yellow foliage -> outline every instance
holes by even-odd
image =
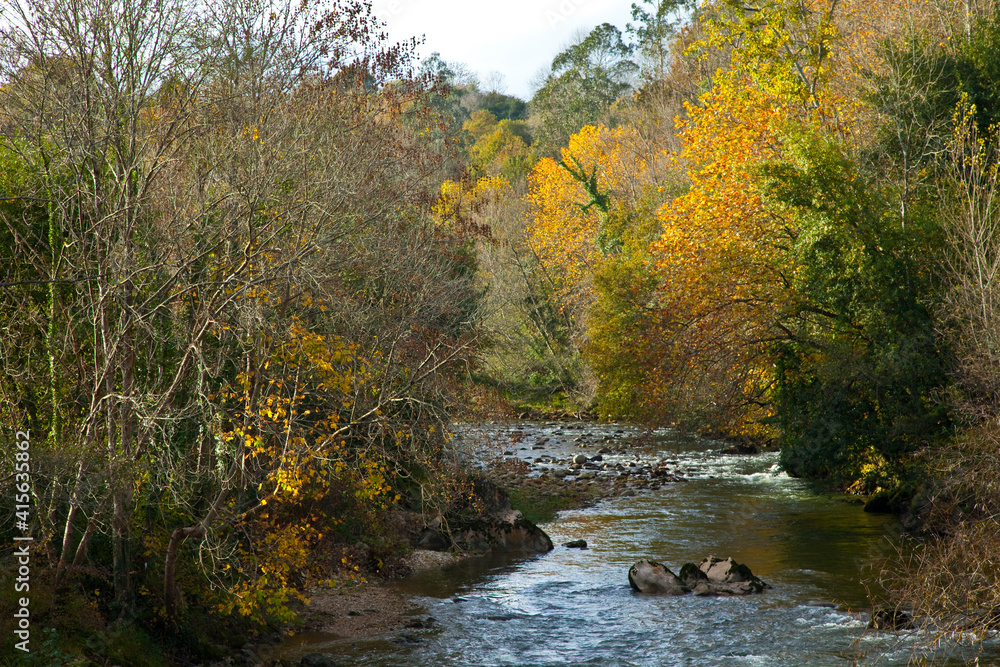
[[[585,305],[591,303],[594,295],[592,277],[601,264],[601,255],[596,243],[603,223],[602,212],[591,204],[591,199],[583,185],[563,165],[574,165],[588,175],[595,174],[599,190],[610,192],[615,200],[633,203],[643,194],[645,184],[651,180],[640,137],[634,128],[624,127],[609,129],[603,126],[586,126],[570,137],[568,148],[562,149],[562,164],[548,158],[539,161],[530,176],[528,200],[533,209],[533,219],[529,229],[529,243],[543,265],[561,290],[560,296],[570,304]]]
[[[439,224],[450,227],[465,225],[468,220],[490,202],[496,201],[511,195],[511,186],[504,176],[487,176],[474,181],[471,185],[446,179],[441,185],[439,198],[431,210]]]
[[[313,559],[312,550],[321,535],[308,524],[293,524],[285,527],[271,526],[265,534],[261,545],[253,553],[241,552],[242,562],[253,564],[253,571],[244,573],[247,577],[230,587],[230,597],[218,606],[217,611],[225,615],[238,614],[248,618],[262,625],[272,621],[285,622],[293,621],[297,615],[287,606],[292,598],[308,604],[308,599],[299,592],[300,581],[309,570]]]

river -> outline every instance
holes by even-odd
[[[721,453],[722,443],[688,438],[663,430],[647,441],[638,457],[634,450],[603,456],[610,469],[621,461],[668,460],[688,479],[633,496],[611,499],[589,508],[564,512],[543,527],[557,544],[584,538],[590,547],[584,550],[559,547],[547,554],[525,558],[479,558],[448,570],[415,575],[393,585],[415,599],[436,622],[433,628],[390,638],[356,641],[333,637],[309,636],[307,650],[329,654],[341,665],[441,665],[780,666],[906,665],[913,660],[941,667],[964,664],[977,654],[971,647],[948,644],[933,654],[914,653],[919,636],[914,632],[880,634],[865,630],[871,605],[863,580],[871,577],[868,564],[892,553],[899,527],[891,517],[864,513],[860,505],[812,493],[805,483],[779,472],[776,453],[747,456]],[[728,598],[643,596],[630,590],[627,580],[628,567],[642,557],[658,560],[677,572],[685,561],[698,562],[709,555],[734,557],[773,587],[760,595]],[[532,462],[539,453],[531,443],[542,442],[555,460],[601,445],[634,438],[638,431],[621,426],[589,425],[574,430],[552,424],[519,425],[513,454]],[[1000,664],[1000,652],[993,647],[980,664]]]

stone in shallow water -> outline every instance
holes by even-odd
[[[635,590],[642,593],[649,594],[682,595],[690,591],[677,576],[662,564],[648,559],[642,559],[629,569],[628,577],[630,586]]]
[[[330,656],[317,653],[311,653],[302,657],[299,664],[303,667],[336,667],[336,663]]]
[[[909,614],[901,610],[890,608],[873,610],[870,621],[867,627],[871,629],[887,631],[911,630],[915,627]]]
[[[582,539],[576,539],[578,540],[569,541],[562,546],[569,548],[587,549],[587,544],[586,540]]]
[[[722,559],[710,556],[697,566],[692,563],[687,563],[682,567],[679,578],[662,564],[646,559],[638,561],[629,571],[629,583],[633,589],[641,593],[679,595],[693,591],[697,595],[703,596],[714,595],[744,595],[761,592],[770,586],[754,575],[747,566],[737,563],[730,558]]]
[[[696,566],[692,563],[687,563],[682,567],[680,577],[686,586],[690,587],[696,595],[744,595],[762,592],[770,586],[755,576],[747,566],[736,562],[731,558],[724,559],[710,556]]]

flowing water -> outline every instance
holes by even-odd
[[[745,456],[720,453],[721,442],[683,439],[664,431],[646,443],[643,458],[668,461],[688,479],[630,497],[615,498],[586,509],[564,512],[543,527],[557,544],[582,538],[590,545],[586,551],[559,546],[548,554],[524,558],[484,558],[471,560],[449,570],[419,574],[395,584],[436,620],[435,629],[409,632],[389,638],[360,641],[314,634],[291,641],[289,655],[316,652],[330,654],[339,665],[443,665],[776,666],[905,665],[916,657],[931,665],[963,665],[977,653],[969,646],[947,645],[934,654],[916,655],[913,648],[919,638],[914,632],[880,634],[865,631],[871,604],[862,581],[871,560],[894,553],[891,546],[898,529],[893,518],[864,513],[859,505],[811,493],[805,484],[778,471],[776,454]],[[729,598],[644,596],[633,592],[626,581],[628,568],[644,556],[664,563],[676,573],[684,562],[697,562],[710,555],[734,557],[773,587],[759,595]],[[636,435],[630,428],[590,425],[577,432],[552,424],[519,427],[513,453],[529,461],[539,452],[530,445],[541,440],[556,459],[584,450]],[[611,464],[638,457],[631,451],[603,457]],[[992,650],[993,660],[983,655],[979,664],[1000,664],[1000,652]]]

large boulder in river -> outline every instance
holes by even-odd
[[[684,585],[690,588],[697,595],[744,595],[762,592],[770,586],[755,576],[747,566],[736,562],[731,558],[724,559],[710,556],[697,565],[688,562],[681,568],[680,577]]]
[[[628,572],[628,578],[631,588],[642,593],[649,594],[682,595],[690,591],[678,577],[666,567],[660,563],[643,558],[633,565]]]
[[[553,543],[547,534],[537,526],[523,517],[520,511],[508,509],[481,515],[466,521],[451,532],[456,544],[461,548],[468,551],[513,551],[525,553],[539,553],[553,550]]]
[[[548,535],[536,525],[524,518],[519,511],[512,509],[510,499],[504,490],[486,479],[476,479],[473,483],[473,493],[468,505],[458,509],[446,519],[439,517],[429,523],[415,539],[415,546],[424,549],[443,551],[455,546],[464,551],[475,552],[506,552],[539,553],[553,550],[553,544]]]

